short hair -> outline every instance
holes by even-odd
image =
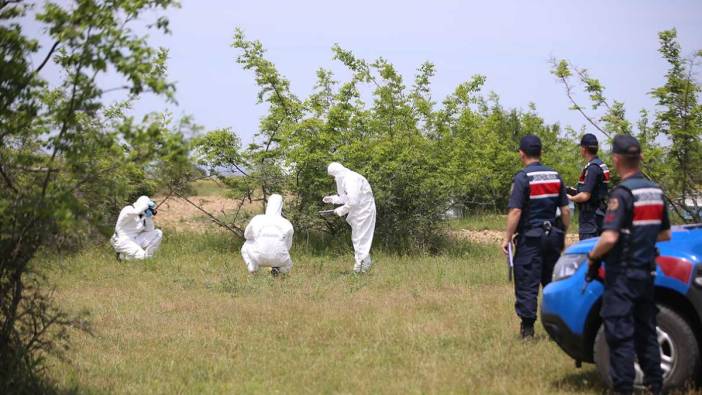
[[[528,158],[533,159],[540,159],[542,155],[542,151],[540,148],[538,151],[534,151],[528,152],[526,150],[522,149],[518,150],[524,153],[523,154]]]
[[[627,169],[636,169],[640,167],[641,161],[641,155],[632,155],[620,154],[616,154],[614,155],[619,155],[621,165]]]
[[[597,155],[599,149],[598,146],[594,145],[595,146],[592,145],[588,146],[582,146],[586,151],[592,155]]]

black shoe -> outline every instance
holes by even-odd
[[[649,393],[652,395],[659,395],[663,394],[663,393],[659,386],[647,386],[648,393]]]
[[[271,275],[274,277],[278,277],[280,273],[280,269],[278,267],[275,267],[271,268]]]
[[[528,322],[522,321],[520,329],[520,335],[523,340],[529,340],[534,338],[534,323],[532,322]]]
[[[123,261],[122,260],[120,255],[121,254],[117,252],[116,255],[116,260],[119,262]]]

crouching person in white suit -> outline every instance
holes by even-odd
[[[246,240],[241,250],[241,254],[249,272],[254,273],[261,267],[271,267],[271,275],[276,276],[280,273],[289,273],[293,264],[289,253],[292,243],[294,230],[292,224],[282,216],[283,199],[281,195],[274,194],[269,197],[265,214],[255,216],[246,227],[244,236]]]
[[[162,239],[162,230],[155,229],[153,217],[156,213],[156,204],[146,196],[140,196],[134,204],[124,207],[120,213],[115,228],[115,232],[111,239],[111,243],[117,254],[117,260],[123,260],[146,259],[152,257],[159,247]]]

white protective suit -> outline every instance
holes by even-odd
[[[162,239],[162,231],[154,227],[153,218],[145,216],[145,212],[153,202],[146,196],[140,196],[134,204],[124,207],[120,213],[115,228],[115,232],[110,241],[115,250],[119,255],[120,259],[132,260],[133,259],[144,259],[152,257],[159,247]]]
[[[376,216],[376,207],[371,187],[366,178],[359,174],[346,168],[339,163],[333,162],[328,167],[328,174],[335,177],[338,195],[324,197],[323,202],[342,205],[334,210],[338,216],[346,216],[346,221],[352,228],[352,241],[355,252],[354,272],[367,272],[371,266],[371,259],[370,254],[375,226]]]
[[[241,250],[241,254],[249,272],[253,273],[257,271],[259,267],[266,267],[277,268],[280,273],[288,273],[291,269],[293,264],[289,252],[292,245],[294,229],[291,223],[281,215],[283,203],[282,195],[274,194],[269,197],[265,214],[255,216],[246,227],[244,235],[246,240]]]

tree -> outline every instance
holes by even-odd
[[[0,67],[2,71],[0,85],[0,244],[0,392],[15,391],[30,385],[45,352],[51,351],[62,338],[49,337],[51,325],[70,321],[52,302],[46,288],[37,279],[37,270],[30,263],[40,247],[63,235],[73,234],[85,224],[97,224],[104,220],[104,207],[126,198],[151,166],[158,166],[158,157],[167,152],[180,158],[178,137],[164,131],[163,122],[151,119],[139,125],[123,115],[124,106],[105,108],[102,98],[106,92],[120,90],[134,96],[146,91],[172,98],[174,86],[165,79],[167,51],[150,47],[146,36],[140,36],[130,29],[131,24],[148,11],[165,9],[174,4],[173,0],[89,0],[66,3],[46,2],[39,11],[34,1],[0,1]],[[46,27],[46,37],[51,43],[48,49],[24,34],[21,21],[32,16]],[[117,87],[101,87],[97,77],[109,69],[123,77],[124,85]],[[51,86],[41,73],[50,62],[61,70],[62,79]],[[149,27],[168,33],[168,20],[161,15]],[[43,50],[38,65],[32,61]]]
[[[420,65],[411,87],[406,86],[403,78],[388,60],[380,58],[370,63],[337,45],[332,48],[334,59],[342,63],[352,73],[349,81],[339,82],[329,70],[317,70],[317,81],[311,96],[302,99],[292,94],[288,82],[267,58],[261,42],[247,40],[241,30],[237,30],[233,45],[241,52],[236,61],[245,69],[253,71],[259,87],[259,102],[268,105],[268,114],[262,118],[254,143],[244,148],[233,130],[215,130],[197,139],[195,145],[200,161],[232,188],[239,201],[261,199],[274,192],[287,196],[286,214],[296,226],[298,234],[315,231],[323,231],[336,234],[348,228],[340,220],[319,217],[318,211],[324,208],[321,197],[334,191],[335,187],[325,168],[332,161],[338,161],[366,176],[372,185],[377,207],[376,246],[403,252],[435,249],[442,236],[441,228],[446,210],[452,204],[459,204],[469,210],[504,209],[512,177],[520,166],[515,150],[523,134],[536,133],[556,148],[547,150],[548,159],[554,161],[559,168],[570,169],[576,145],[560,135],[557,125],[546,125],[533,108],[526,112],[503,109],[496,95],[484,98],[481,92],[485,77],[479,75],[461,84],[438,107],[431,94],[431,79],[436,71],[430,62]],[[228,224],[228,227],[241,229],[244,224]],[[360,92],[369,92],[370,100]]]
[[[653,129],[654,135],[662,134],[672,142],[667,157],[676,170],[669,173],[669,181],[664,184],[679,197],[680,207],[685,216],[697,222],[702,221],[702,212],[696,200],[702,198],[700,190],[702,183],[702,106],[698,102],[698,95],[702,91],[702,87],[694,78],[694,69],[697,58],[702,57],[702,50],[696,52],[692,57],[685,59],[680,56],[681,48],[677,40],[677,31],[673,29],[659,33],[660,47],[659,51],[670,66],[664,85],[651,91],[651,95],[656,99],[660,110],[656,113]],[[691,206],[685,203],[691,201]]]
[[[696,222],[702,221],[700,208],[696,201],[701,197],[700,190],[702,183],[702,106],[697,102],[702,87],[695,79],[694,69],[698,58],[702,56],[702,50],[687,58],[683,58],[675,29],[659,33],[660,53],[670,66],[664,85],[649,92],[658,104],[652,118],[648,111],[642,110],[636,127],[627,119],[624,104],[616,100],[609,102],[604,93],[605,87],[599,80],[590,76],[588,70],[576,67],[565,60],[552,60],[552,72],[563,85],[574,110],[578,111],[592,127],[610,139],[617,134],[632,134],[638,138],[642,146],[644,160],[643,165],[645,175],[662,185],[667,194],[667,199],[674,211],[684,220]],[[579,104],[575,98],[576,83],[580,84],[589,97],[592,111],[603,113],[598,117]],[[574,76],[577,82],[572,81]]]

